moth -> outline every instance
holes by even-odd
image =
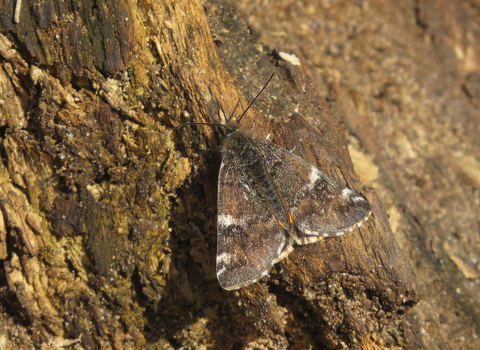
[[[235,290],[254,283],[267,274],[273,265],[287,256],[293,249],[294,244],[302,245],[316,242],[324,237],[338,237],[360,225],[370,215],[370,206],[363,196],[339,184],[317,168],[285,149],[257,137],[251,131],[228,127],[230,131],[222,142],[222,160],[218,180],[217,254],[216,261],[216,274],[221,287],[227,290]]]
[[[216,123],[189,123],[197,125],[209,125],[226,127],[227,134],[222,143],[222,158],[218,181],[217,245],[216,268],[217,278],[221,287],[227,290],[236,290],[254,283],[266,275],[274,264],[287,256],[293,249],[294,244],[304,245],[315,242],[326,237],[338,237],[362,224],[370,214],[370,207],[366,199],[356,192],[342,186],[315,167],[289,151],[256,136],[250,131],[233,126]],[[263,91],[272,78],[273,73],[264,86],[244,111],[237,121],[238,123]]]

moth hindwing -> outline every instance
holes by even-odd
[[[235,290],[246,286],[266,275],[274,263],[278,262],[290,253],[294,244],[306,244],[315,242],[323,237],[332,237],[339,236],[361,224],[370,215],[370,206],[360,194],[340,185],[318,169],[292,153],[265,140],[253,136],[251,132],[240,129],[236,129],[226,136],[222,144],[222,161],[218,181],[217,262],[216,272],[219,283],[225,290]]]

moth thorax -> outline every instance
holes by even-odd
[[[231,151],[241,160],[244,165],[248,167],[253,166],[261,161],[258,154],[258,151],[255,144],[252,139],[244,137],[239,137],[234,139],[231,145]]]
[[[221,149],[224,151],[230,151],[238,156],[242,156],[245,150],[249,147],[253,147],[252,142],[253,144],[253,139],[247,131],[241,130],[240,129],[228,135],[225,138],[222,144],[223,148]]]

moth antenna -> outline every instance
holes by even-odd
[[[236,104],[234,108],[234,109],[230,115],[228,120],[230,120],[228,121],[232,120],[234,114],[240,103],[240,99],[239,99]]]
[[[237,121],[237,123],[239,123],[246,113],[252,106],[256,101],[257,99],[262,93],[268,85],[272,79],[275,74],[274,72],[273,72],[262,88],[257,94],[240,116]]]
[[[184,123],[179,125],[174,128],[174,130],[176,130],[182,127],[194,125],[205,125],[214,126],[218,126],[222,127],[227,128],[227,125],[219,123],[200,122],[199,122],[191,122],[187,123]]]

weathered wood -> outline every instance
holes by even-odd
[[[365,57],[374,46],[376,55],[356,73],[344,74],[335,43],[319,44],[315,52],[297,32],[297,42],[278,41],[278,20],[258,21],[256,15],[268,17],[269,11],[260,6],[248,14],[262,41],[237,17],[241,10],[222,2],[190,2],[106,3],[23,4],[18,23],[13,23],[14,2],[1,14],[0,51],[1,126],[0,241],[0,259],[4,260],[1,316],[12,347],[76,345],[86,348],[140,348],[144,346],[175,348],[322,348],[337,349],[446,347],[461,342],[442,338],[441,314],[432,308],[435,302],[450,321],[456,308],[478,320],[476,289],[461,278],[478,279],[478,274],[445,231],[451,226],[460,241],[477,242],[471,212],[447,207],[458,216],[429,224],[432,217],[444,215],[442,201],[460,199],[476,209],[470,190],[478,187],[475,156],[478,145],[466,125],[477,131],[478,125],[465,119],[458,122],[473,151],[454,154],[423,152],[413,146],[396,154],[394,145],[411,145],[412,130],[425,134],[430,124],[437,135],[442,135],[439,123],[433,114],[420,126],[401,113],[421,108],[401,92],[408,79],[373,87],[368,99],[362,93],[361,76],[383,69],[381,50],[394,50],[390,36],[377,37],[373,43],[360,42],[351,57]],[[295,248],[288,258],[274,266],[269,277],[236,292],[221,291],[215,277],[217,151],[224,130],[209,127],[173,128],[186,121],[217,122],[241,111],[275,70],[275,79],[240,124],[301,156],[341,182],[365,194],[373,208],[373,216],[361,228],[339,238]],[[412,310],[420,298],[414,272],[391,233],[387,210],[401,244],[415,264],[428,300]],[[309,23],[312,37],[334,19],[322,17],[319,29],[312,24],[311,13],[295,7],[286,23]],[[370,167],[361,174],[376,180],[363,185],[356,179],[346,145],[347,130],[352,151]],[[423,61],[419,74],[429,78],[428,69],[440,72],[453,64],[447,54],[443,62],[430,52],[430,62]],[[465,96],[456,103],[476,103],[475,73],[465,67]],[[306,56],[297,67],[281,59],[275,44]],[[472,349],[476,329],[472,322],[456,323],[457,330]],[[413,34],[396,36],[407,48],[423,50],[417,27]],[[418,24],[428,23],[437,36],[445,22],[425,15],[423,6],[418,13]],[[358,18],[350,6],[344,13],[335,4],[328,13]],[[420,147],[443,146],[428,135]],[[454,281],[466,295],[456,301]],[[433,290],[446,290],[447,298],[434,295]],[[399,50],[392,61],[404,59]],[[342,42],[347,48],[354,34]],[[447,269],[434,261],[444,259]],[[443,254],[431,253],[430,245]],[[452,4],[451,13],[461,13]],[[434,78],[430,85],[440,89]]]

